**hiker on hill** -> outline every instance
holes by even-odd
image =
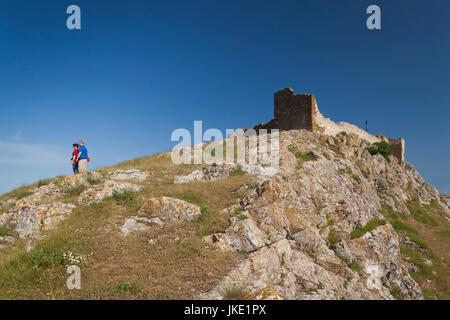
[[[72,162],[73,173],[76,174],[78,173],[78,151],[79,145],[76,143],[74,143],[73,146],[73,151],[71,160]]]
[[[85,173],[87,170],[87,162],[89,161],[87,148],[85,147],[84,142],[80,140],[78,143],[79,146],[78,151],[77,157],[78,163],[78,172],[81,173]]]

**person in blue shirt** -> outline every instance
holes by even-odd
[[[78,160],[78,172],[80,173],[84,173],[87,171],[87,167],[88,157],[87,148],[85,147],[84,142],[80,140],[78,143],[79,146],[78,151],[78,156],[77,154]]]

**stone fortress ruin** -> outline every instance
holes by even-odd
[[[328,118],[325,118],[320,112],[314,95],[310,94],[295,94],[292,88],[288,87],[279,91],[274,94],[274,118],[268,122],[257,125],[253,128],[258,132],[259,129],[300,130],[318,131],[327,135],[334,136],[342,132],[352,133],[371,143],[385,141],[390,145],[392,153],[401,163],[404,161],[404,147],[405,143],[403,138],[390,139],[381,134],[375,136],[370,134],[366,131],[352,124],[344,122],[336,123]]]

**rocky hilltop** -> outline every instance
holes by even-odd
[[[0,221],[0,298],[94,298],[171,299],[176,298],[215,299],[448,299],[449,272],[447,262],[449,249],[450,199],[424,180],[410,163],[383,151],[382,144],[376,145],[355,133],[343,131],[332,136],[319,130],[292,129],[279,132],[280,165],[277,169],[259,164],[216,163],[212,165],[172,165],[169,152],[130,161],[83,175],[56,178],[3,195]],[[65,289],[65,265],[79,264],[83,272],[83,288],[76,292]],[[269,132],[266,137],[271,144],[273,136]]]
[[[401,164],[394,157],[386,158],[379,154],[371,155],[368,151],[369,143],[352,134],[341,133],[334,137],[325,136],[314,132],[292,130],[280,134],[281,165],[279,174],[252,187],[250,191],[239,203],[239,213],[230,218],[230,226],[225,232],[210,236],[211,242],[223,250],[231,249],[251,251],[250,257],[234,270],[211,292],[204,296],[210,298],[222,298],[223,287],[236,286],[243,282],[255,292],[272,286],[280,297],[291,299],[393,299],[392,293],[406,299],[421,299],[423,295],[419,286],[409,273],[416,270],[416,265],[402,259],[401,246],[415,250],[425,250],[422,242],[408,238],[408,234],[403,232],[399,216],[421,219],[417,215],[417,206],[433,206],[440,215],[443,224],[448,226],[450,209],[448,201],[408,163]]]

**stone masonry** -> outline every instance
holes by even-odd
[[[405,142],[403,138],[400,138],[396,139],[388,139],[388,142],[391,148],[392,153],[400,162],[404,162],[404,156]]]
[[[253,128],[258,132],[259,129],[269,129],[292,130],[296,129],[300,130],[317,131],[327,135],[334,136],[342,132],[351,133],[355,134],[371,143],[383,141],[388,142],[391,147],[392,153],[400,162],[404,162],[404,145],[405,143],[403,138],[393,139],[387,139],[382,134],[375,136],[370,134],[364,130],[352,124],[344,122],[337,123],[323,116],[320,112],[314,95],[310,94],[296,94],[292,88],[288,87],[279,91],[274,94],[274,119],[268,122],[257,125]]]
[[[304,94],[295,95],[294,91],[290,88],[286,88],[279,91],[274,94],[274,112],[275,118],[266,124],[261,124],[256,126],[255,129],[273,129],[288,130],[297,129],[314,130],[318,129],[314,122],[314,116],[318,110],[314,95]]]

